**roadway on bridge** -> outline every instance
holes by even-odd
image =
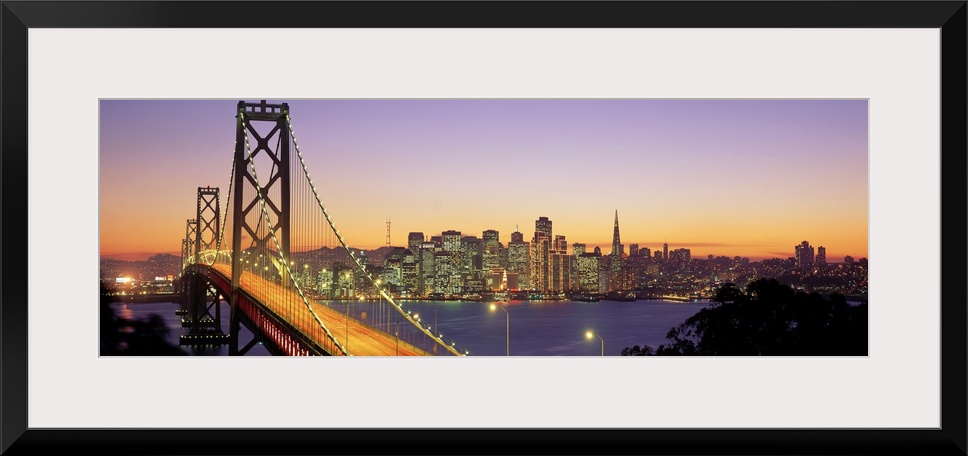
[[[430,353],[399,340],[393,336],[364,324],[329,307],[309,300],[316,314],[330,332],[344,347],[350,355],[375,356],[435,356]],[[315,341],[320,347],[331,347],[332,344],[297,292],[272,281],[266,280],[248,271],[243,271],[241,278],[241,288],[262,304],[264,308],[299,330],[308,338]],[[216,264],[211,267],[226,277],[231,278],[231,265],[223,264]]]

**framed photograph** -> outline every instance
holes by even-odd
[[[521,452],[543,454],[967,454],[966,423],[965,200],[966,140],[966,1],[750,2],[3,2],[2,29],[3,262],[0,453],[7,454],[332,454],[323,444],[344,453],[441,454]],[[573,152],[565,169],[540,164],[564,158],[568,143],[529,144],[547,151],[517,170],[513,154],[494,158],[506,172],[561,172],[561,185],[634,186],[641,181],[666,182],[642,208],[690,193],[689,180],[701,179],[723,217],[769,220],[800,211],[800,223],[843,234],[865,225],[863,295],[869,318],[865,354],[849,356],[605,356],[608,337],[590,330],[575,337],[585,356],[466,356],[451,358],[256,356],[109,356],[99,347],[93,279],[106,246],[133,230],[147,230],[146,214],[163,214],[175,194],[161,182],[218,178],[198,185],[198,231],[203,199],[229,176],[228,157],[267,147],[264,132],[229,127],[223,135],[223,164],[204,159],[219,145],[198,139],[183,151],[169,145],[172,135],[202,138],[221,127],[206,120],[220,102],[254,123],[280,102],[292,107],[292,148],[315,143],[300,116],[320,115],[316,122],[394,142],[391,132],[370,127],[406,118],[349,114],[365,99],[388,113],[405,103],[413,121],[448,102],[450,122],[485,104],[505,122],[526,131],[540,112],[557,112],[593,134],[567,137],[600,145],[600,153]],[[390,208],[374,193],[421,196],[415,186],[367,186],[367,179],[388,179],[375,169],[415,169],[397,156],[365,153],[344,140],[345,170],[328,171],[346,181],[339,190],[371,197],[352,209],[382,219]],[[427,142],[410,154],[435,181],[487,187],[489,179],[474,170],[474,151],[443,140],[495,141],[477,129],[449,127],[433,132],[467,170],[457,174],[443,163],[449,153]],[[345,311],[390,334],[393,321],[386,308],[352,304],[364,288],[349,275],[322,274],[307,256],[302,267],[314,293],[345,299]],[[643,145],[689,123],[706,123],[719,132],[695,139],[733,147],[676,167]],[[463,284],[460,299],[504,300],[524,288],[510,267]],[[798,269],[846,252],[799,239],[784,248]],[[258,230],[274,204],[269,202],[240,233],[268,252],[279,239]],[[255,247],[251,267],[238,280],[276,280],[296,265],[259,264]],[[651,118],[654,129],[629,130],[603,113],[617,110]],[[280,338],[260,348],[268,354],[310,354],[301,341]],[[619,211],[602,249],[621,252],[611,263],[634,260],[619,240]],[[741,114],[744,103],[798,104],[767,117]],[[171,221],[186,232],[181,258],[220,255],[221,248],[186,250],[192,219]],[[784,126],[779,117],[798,124],[797,136],[751,154]],[[344,338],[330,333],[331,355],[356,351],[347,318]],[[443,342],[437,322],[423,308],[410,323]],[[551,238],[552,221],[535,212],[535,246]],[[311,178],[295,204],[322,206]],[[672,246],[654,261],[688,261],[690,250]],[[726,124],[683,106],[701,104],[706,113],[729,105]],[[868,156],[847,160],[844,145],[858,139]],[[339,166],[341,161],[309,157],[309,170]],[[729,175],[760,184],[737,194]],[[195,187],[187,189],[186,212],[195,215]],[[867,198],[858,205],[844,188],[864,189]],[[608,197],[597,194],[577,203],[588,209]],[[736,130],[763,140],[756,145],[729,135]],[[695,299],[656,287],[656,297]],[[806,174],[817,182],[814,188],[792,185]],[[319,99],[340,107],[318,114]],[[127,189],[154,185],[157,196]],[[645,102],[671,104],[650,114]],[[491,351],[504,355],[504,332]],[[664,223],[630,215],[630,223]],[[811,127],[834,133],[804,135]],[[545,292],[558,275],[547,272]],[[490,320],[502,320],[498,304]],[[757,236],[768,244],[768,227]]]

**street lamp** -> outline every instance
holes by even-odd
[[[591,331],[587,331],[586,333],[586,337],[587,339],[591,339],[594,337],[592,336],[597,336],[601,341],[601,356],[604,356],[604,340],[600,335],[596,334],[595,334]]]
[[[506,356],[509,356],[509,312],[502,306],[498,306],[494,304],[490,304],[490,310],[493,311],[499,308],[506,313]]]

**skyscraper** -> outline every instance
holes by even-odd
[[[668,260],[669,256],[668,249],[668,244],[666,243],[663,244],[663,248],[662,259],[663,261]]]
[[[419,251],[421,245],[424,241],[424,234],[421,232],[410,232],[408,235],[408,248],[414,255],[419,256],[420,252]]]
[[[585,253],[586,251],[586,245],[583,243],[574,243],[573,246],[573,254],[576,258],[577,257]]]
[[[795,246],[795,258],[797,263],[797,267],[802,268],[812,267],[814,260],[814,248],[809,245],[808,241],[802,241],[799,245]]]
[[[612,258],[611,263],[613,272],[622,268],[622,241],[618,234],[618,208],[615,211],[615,229],[612,233],[612,253],[610,254]]]
[[[817,250],[817,254],[815,259],[815,263],[819,266],[826,266],[825,247],[823,246],[819,246]]]
[[[548,238],[545,231],[536,230],[531,245],[531,270],[530,276],[532,288],[542,292],[549,291],[550,261],[549,254],[551,250],[551,244],[552,240]]]
[[[553,245],[552,228],[552,221],[545,217],[539,217],[535,222],[535,230],[531,245],[531,252],[530,283],[532,288],[542,292],[550,290],[552,276],[550,255],[557,248]]]
[[[508,271],[516,276],[517,286],[509,285],[514,289],[518,288],[525,289],[530,289],[530,245],[519,237],[515,240],[515,234],[521,235],[517,232],[512,235],[512,240],[508,246]]]
[[[546,217],[539,217],[535,223],[535,232],[544,232],[549,241],[553,239],[552,234],[552,222]]]
[[[620,276],[622,268],[622,247],[620,239],[619,224],[617,211],[616,209],[614,224],[612,249],[609,260],[610,282],[609,291],[615,290],[621,288],[620,280]]]
[[[551,263],[549,275],[549,290],[557,292],[567,291],[571,285],[570,280],[572,263],[570,262],[572,257],[567,254],[567,242],[565,236],[561,235],[555,235],[554,240],[550,248],[549,257]]]
[[[449,230],[443,232],[441,236],[443,250],[450,252],[459,252],[461,245],[461,232],[454,230]]]
[[[483,241],[482,256],[483,270],[488,271],[492,269],[501,267],[500,263],[502,246],[499,241],[499,232],[495,230],[485,230],[482,234],[482,243]]]
[[[613,237],[613,243],[612,247],[611,256],[613,256],[613,262],[616,256],[619,260],[619,266],[622,254],[622,247],[620,239],[619,224],[617,211],[616,209],[615,214]]]

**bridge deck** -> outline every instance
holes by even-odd
[[[378,356],[433,356],[433,354],[404,342],[389,334],[375,329],[324,305],[310,301],[316,314],[330,332],[351,355]],[[291,290],[246,271],[241,275],[241,289],[263,304],[265,308],[290,324],[321,346],[328,346],[328,338],[295,290]],[[215,264],[211,268],[227,278],[231,278],[231,265]]]

